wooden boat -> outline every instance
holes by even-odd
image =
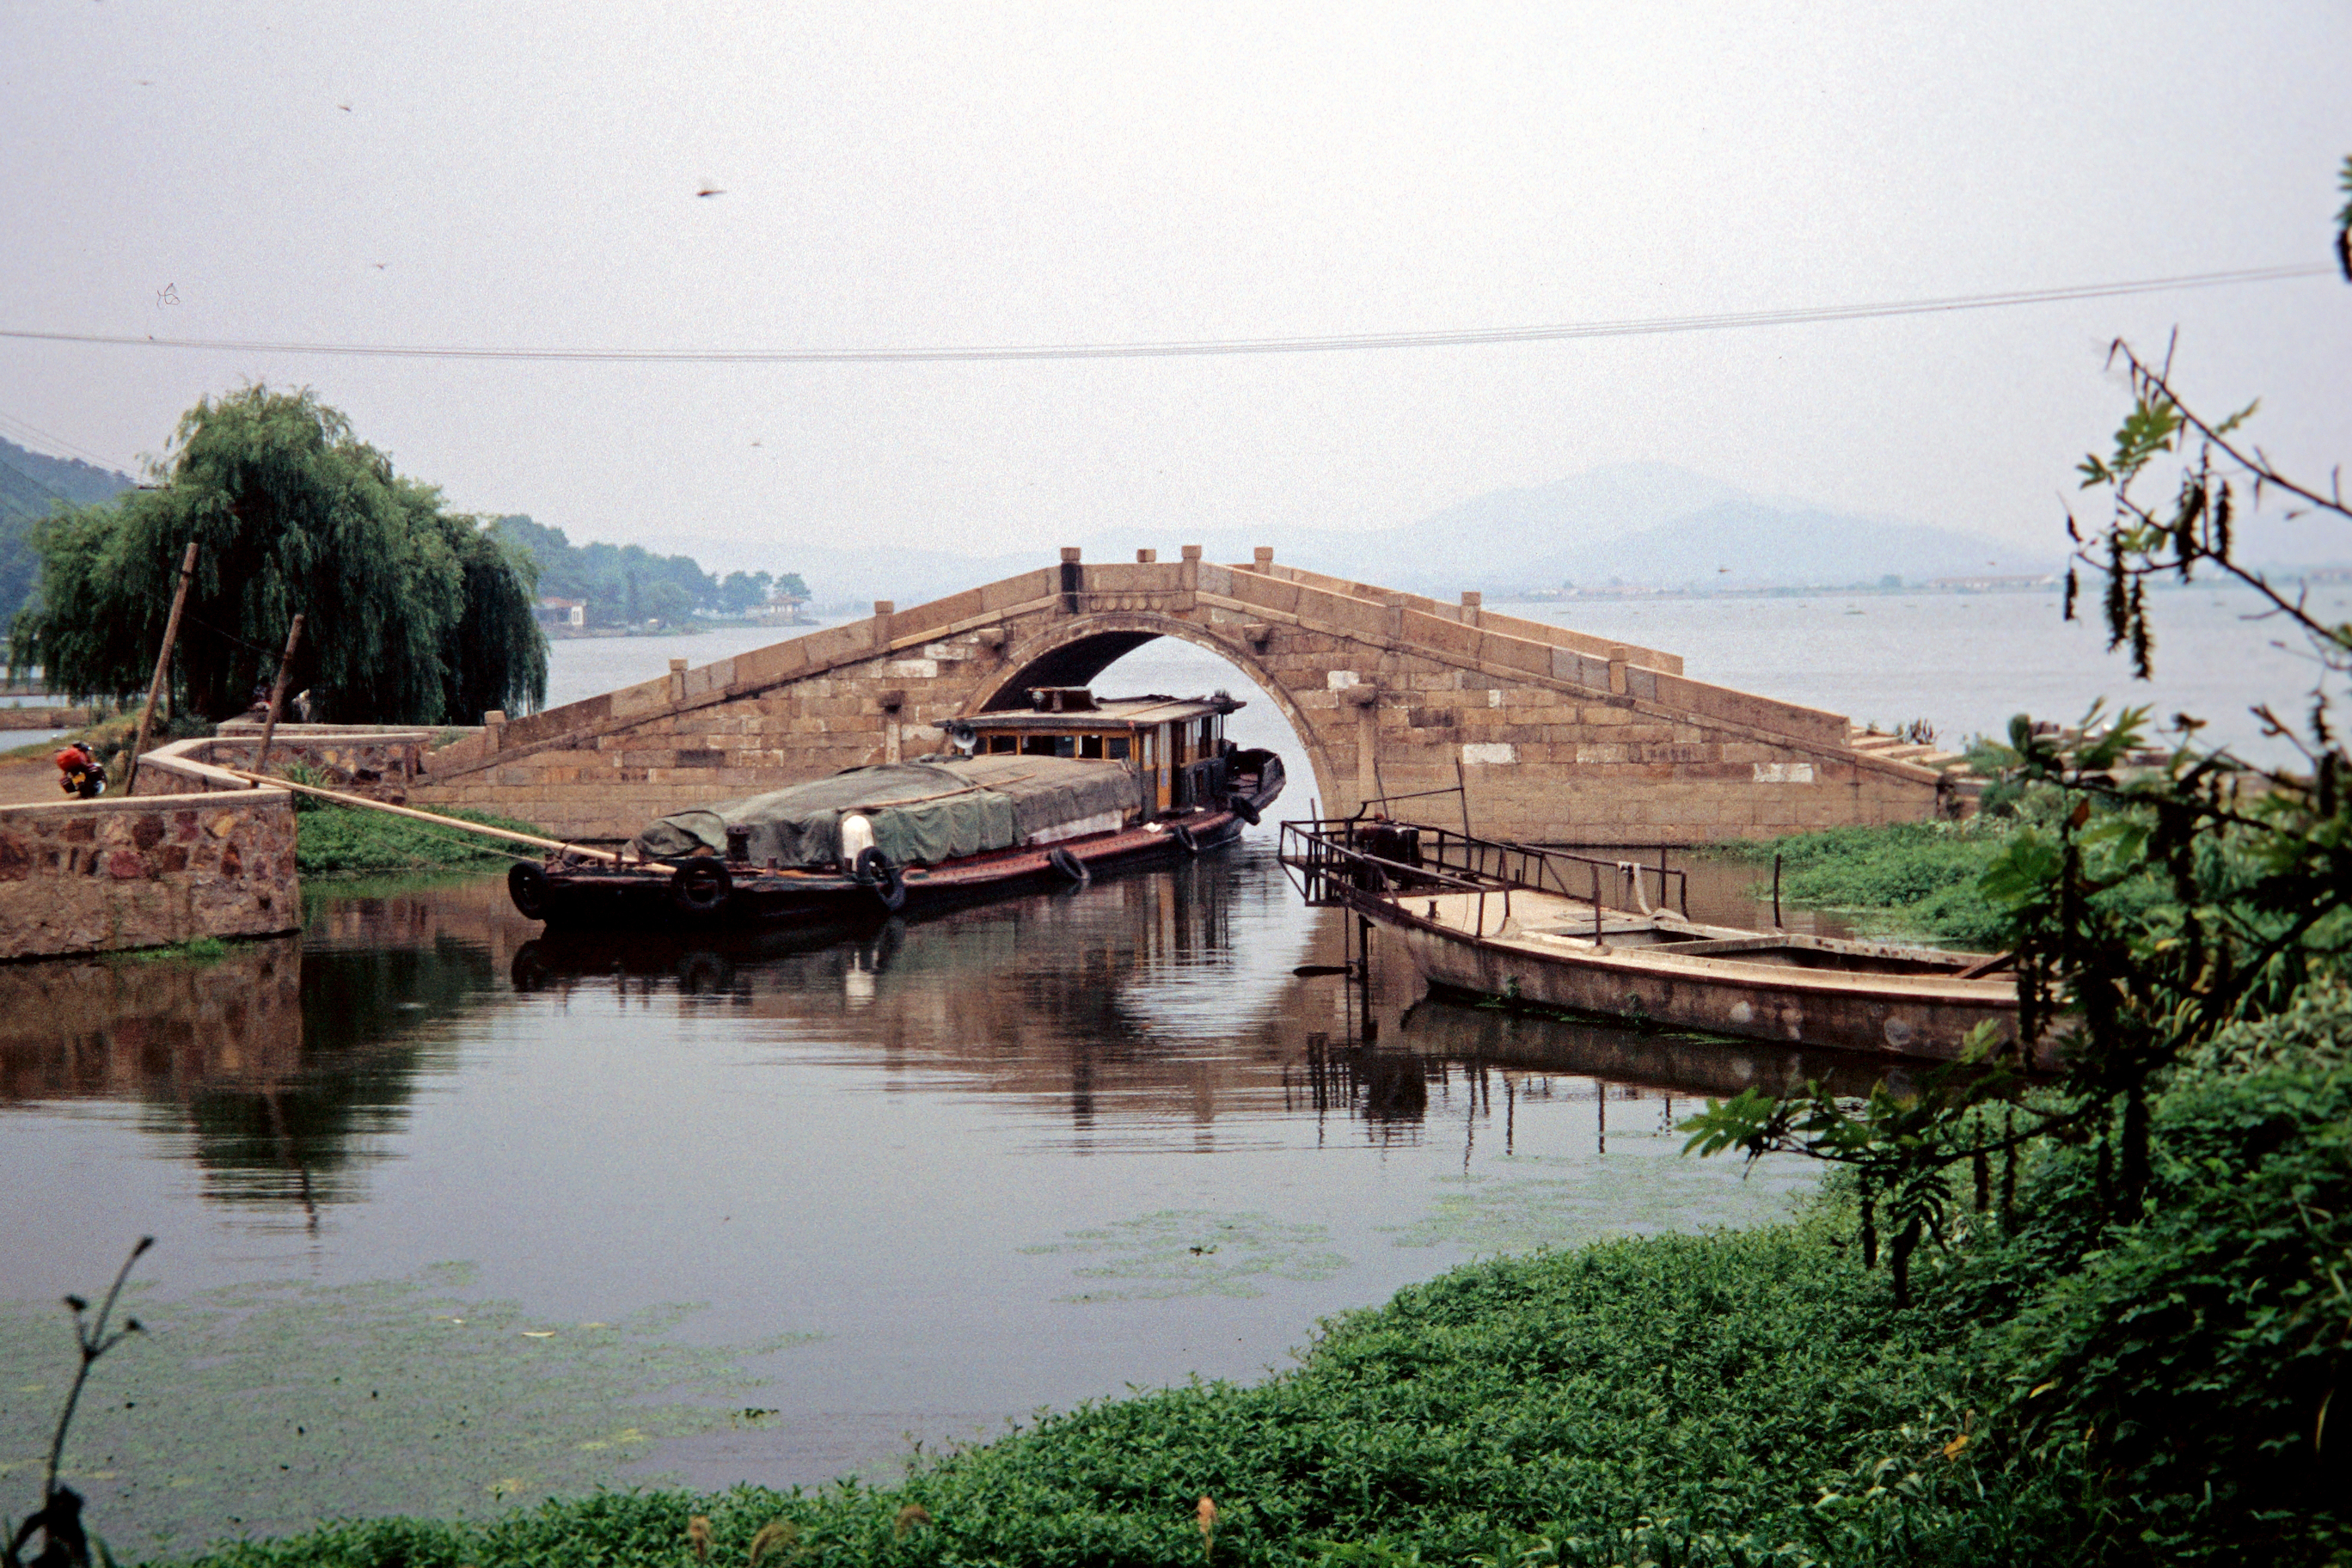
[[[1152,696],[1097,701],[1086,688],[1040,688],[1028,710],[985,713],[941,724],[951,750],[912,761],[860,768],[746,799],[674,812],[648,826],[617,858],[560,852],[509,874],[509,895],[520,913],[556,928],[666,932],[718,926],[752,928],[870,922],[897,913],[1088,880],[1095,872],[1197,854],[1231,841],[1281,794],[1285,778],[1280,758],[1266,750],[1236,750],[1223,735],[1225,717],[1244,704],[1223,693],[1201,700]]]
[[[1351,817],[1283,824],[1279,856],[1310,904],[1341,906],[1392,931],[1431,989],[1748,1038],[1932,1060],[1958,1059],[1972,1029],[1990,1021],[2005,1041],[2016,1038],[2018,995],[1998,956],[1700,923],[1671,907],[1667,890],[1682,874],[1664,865],[1600,859],[1553,849],[1486,840],[1429,825]]]

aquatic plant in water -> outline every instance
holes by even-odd
[[[1676,1159],[1671,1150],[1628,1151],[1601,1162],[1523,1155],[1506,1158],[1498,1173],[1442,1176],[1429,1212],[1409,1224],[1386,1227],[1400,1247],[1456,1246],[1479,1258],[1573,1247],[1615,1236],[1660,1234],[1722,1226],[1740,1228],[1786,1220],[1794,1199],[1815,1187],[1819,1173],[1796,1159],[1763,1162],[1746,1171]]]
[[[666,1305],[605,1323],[541,1319],[514,1302],[480,1299],[464,1266],[441,1266],[416,1278],[341,1286],[280,1281],[227,1287],[171,1301],[142,1300],[146,1352],[109,1384],[105,1402],[86,1405],[59,1471],[113,1527],[116,1542],[147,1553],[184,1553],[221,1536],[303,1530],[335,1517],[402,1513],[462,1519],[620,1480],[624,1467],[647,1462],[659,1442],[740,1421],[756,1379],[742,1363],[817,1336],[786,1333],[750,1344],[713,1347],[683,1343],[675,1331],[698,1309]],[[0,1302],[0,1479],[35,1470],[57,1395],[55,1329],[47,1313]]]
[[[1075,1270],[1081,1279],[1135,1282],[1130,1288],[1091,1289],[1058,1300],[1086,1302],[1215,1295],[1250,1299],[1265,1293],[1256,1281],[1268,1279],[1302,1282],[1319,1281],[1349,1266],[1349,1259],[1328,1248],[1328,1228],[1317,1224],[1284,1224],[1259,1213],[1219,1214],[1208,1211],[1168,1209],[1106,1226],[1070,1232],[1064,1241],[1023,1247],[1027,1255],[1065,1254],[1101,1258],[1104,1261]]]

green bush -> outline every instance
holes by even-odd
[[[2014,1278],[2049,1279],[1988,1348],[2006,1384],[2020,1462],[2098,1477],[2089,1508],[2107,1552],[2122,1560],[2326,1562],[2352,1552],[2352,1464],[2331,1413],[2352,1332],[2352,992],[2321,984],[2279,1017],[2226,1031],[2209,1058],[2183,1070],[2152,1107],[2155,1157],[2145,1215],[2106,1237],[2098,1250],[2067,1258],[2106,1203],[2095,1146],[2060,1149],[2042,1160],[2028,1189],[2033,1219],[2012,1241],[1992,1248],[1981,1268]]]

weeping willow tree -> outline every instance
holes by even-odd
[[[172,689],[182,708],[216,721],[241,712],[271,679],[293,616],[308,616],[291,679],[312,693],[313,717],[331,722],[473,722],[488,709],[526,711],[544,700],[547,645],[533,616],[536,565],[500,543],[475,519],[445,511],[437,489],[394,473],[389,459],[353,436],[348,419],[306,389],[289,393],[256,385],[201,402],[182,417],[153,487],[52,517],[34,535],[41,563],[37,594],[10,628],[11,666],[41,666],[52,690],[126,699],[148,684],[186,542],[197,542],[197,563],[173,662]]]

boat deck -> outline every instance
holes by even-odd
[[[1601,907],[1597,937],[1592,902],[1517,887],[1506,901],[1502,891],[1401,893],[1394,900],[1398,911],[1448,934],[1542,959],[1561,959],[1665,973],[1753,976],[1759,966],[1787,972],[1779,983],[1830,991],[1981,997],[1989,1001],[2014,996],[2014,980],[2009,976],[1962,977],[1985,956],[1784,931],[1759,931],[1699,924],[1667,911],[1647,914]]]

